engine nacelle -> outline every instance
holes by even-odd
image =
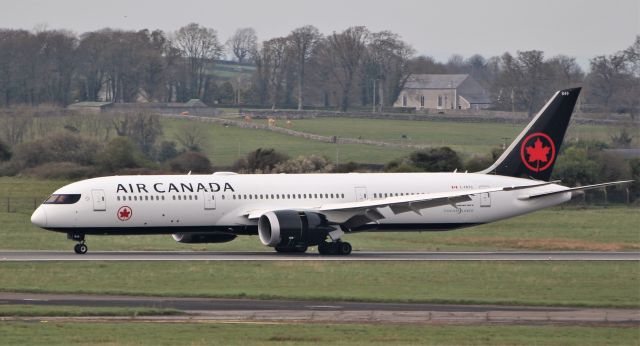
[[[176,241],[182,243],[187,243],[191,244],[198,243],[220,243],[229,242],[235,239],[238,235],[226,233],[175,233],[177,234],[172,234],[172,238]]]
[[[258,232],[262,244],[273,247],[279,246],[292,247],[300,244],[309,245],[316,245],[323,241],[326,237],[327,233],[334,230],[328,223],[324,215],[310,212],[300,212],[292,210],[281,210],[268,212],[260,216],[258,223]]]

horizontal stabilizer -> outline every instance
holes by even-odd
[[[553,195],[565,193],[570,192],[583,191],[611,186],[625,184],[633,182],[633,180],[622,181],[610,182],[598,184],[582,186],[571,188],[567,188],[562,190],[546,192],[528,195],[520,196],[519,199],[522,200],[538,198]]]

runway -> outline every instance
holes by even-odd
[[[71,251],[0,251],[0,262],[7,261],[29,262],[34,261],[640,261],[640,252],[359,252],[355,251],[350,256],[321,256],[316,253],[294,254],[283,254],[272,252],[234,252],[134,251],[91,251],[83,255],[78,255]]]
[[[0,304],[96,307],[161,308],[169,308],[183,311],[184,315],[166,316],[115,317],[47,317],[46,320],[56,320],[85,322],[90,321],[126,321],[212,323],[282,323],[303,322],[326,323],[400,323],[499,324],[511,323],[526,324],[557,323],[572,324],[611,324],[638,325],[640,321],[640,309],[609,309],[530,307],[483,305],[401,304],[393,303],[339,302],[231,299],[183,298],[53,294],[0,293]],[[4,317],[0,320],[42,320],[37,317]]]

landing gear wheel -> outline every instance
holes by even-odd
[[[338,242],[337,244],[336,242],[338,249],[338,253],[341,255],[349,255],[352,251],[352,247],[350,243],[346,242]]]
[[[334,255],[338,253],[339,249],[339,243],[333,242],[323,242],[318,245],[318,250],[321,255]]]
[[[275,249],[278,253],[287,253],[292,252],[292,249],[288,247],[286,247],[276,246]]]
[[[88,248],[86,244],[82,243],[79,243],[74,246],[74,250],[76,254],[86,254],[86,253],[88,250]]]

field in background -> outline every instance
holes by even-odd
[[[438,121],[416,121],[350,118],[293,119],[290,129],[319,135],[366,139],[398,144],[407,144],[433,146],[450,146],[466,159],[474,154],[489,155],[492,149],[510,143],[525,125],[509,123],[469,123]],[[362,163],[383,164],[407,154],[416,149],[406,148],[384,148],[368,145],[324,143],[267,131],[203,123],[207,136],[203,146],[204,151],[216,166],[228,166],[247,153],[261,147],[266,148],[274,148],[291,156],[318,154],[327,156],[330,160],[344,163],[351,161]],[[567,142],[578,140],[597,140],[609,143],[612,136],[619,134],[624,125],[584,125],[572,124],[568,130]],[[169,139],[174,138],[177,131],[187,123],[188,119],[164,119],[165,137]],[[640,147],[640,127],[626,128],[634,139],[632,146]],[[287,126],[285,120],[279,119],[277,125],[283,127]],[[266,124],[266,120],[257,119],[253,122]]]
[[[524,128],[525,124],[484,122],[476,123],[467,123],[452,121],[419,121],[352,118],[318,118],[293,120],[291,129],[318,135],[366,139],[396,144],[404,144],[428,146],[449,146],[458,151],[465,160],[475,154],[489,155],[492,149],[507,144]],[[300,138],[264,130],[251,129],[207,123],[199,123],[203,137],[201,145],[204,153],[209,157],[215,167],[229,167],[238,159],[259,148],[274,148],[291,156],[316,154],[325,156],[334,162],[345,163],[350,161],[373,164],[384,164],[392,160],[405,156],[415,149],[409,147],[401,148],[389,148],[360,144],[333,144]],[[85,135],[106,141],[104,128],[113,126],[107,114],[85,118],[85,123],[81,126],[83,116],[67,116],[36,118],[29,139],[38,138],[57,130],[62,131],[65,126],[77,128]],[[574,141],[578,139],[593,139],[610,143],[611,136],[618,135],[624,123],[608,125],[582,125],[572,124],[568,130],[567,141]],[[184,128],[191,128],[190,119],[180,119],[162,118],[164,133],[159,140],[176,140],[177,134]],[[633,139],[632,145],[640,148],[640,127],[626,127]],[[277,126],[286,127],[286,120],[278,119]],[[253,123],[264,124],[268,123],[263,119],[254,119]],[[110,130],[110,137],[114,136],[116,131]],[[232,109],[223,109],[230,112],[238,112]],[[238,119],[234,114],[231,118]]]

